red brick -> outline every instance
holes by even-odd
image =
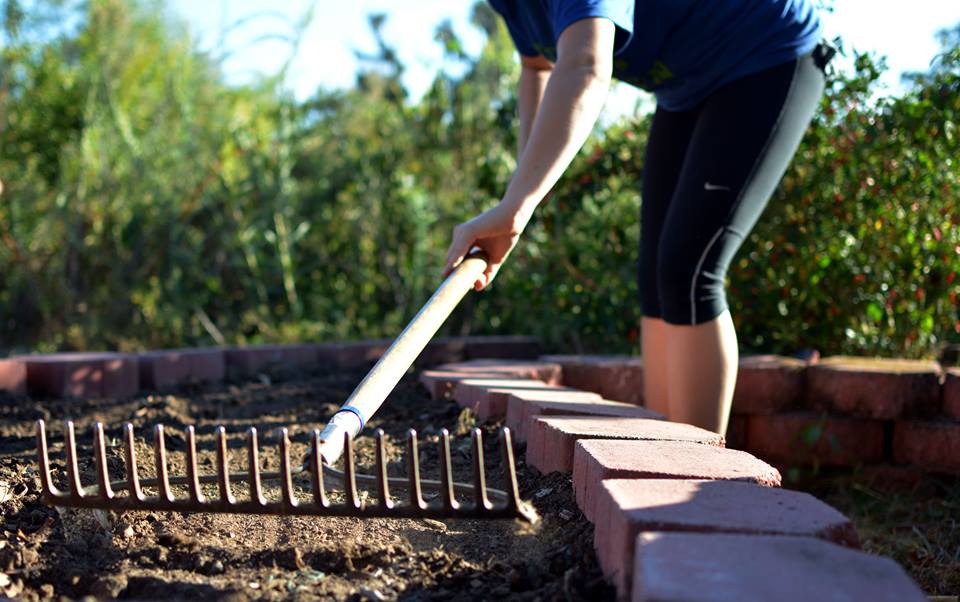
[[[234,375],[241,376],[253,374],[262,370],[270,364],[279,362],[274,346],[262,345],[252,345],[225,349],[225,357],[227,369]]]
[[[599,516],[596,512],[599,489],[602,480],[623,478],[640,479],[698,479],[743,481],[777,488],[781,482],[781,475],[775,468],[746,452],[689,442],[676,441],[581,440],[576,443],[573,471],[573,482],[576,499],[586,518],[592,521]]]
[[[724,438],[716,433],[686,424],[643,418],[562,416],[535,416],[528,425],[526,457],[526,463],[536,468],[544,474],[556,471],[571,472],[573,468],[575,441],[583,439],[651,440],[658,441],[683,441],[724,447]]]
[[[136,356],[116,354],[113,358],[104,358],[103,369],[102,396],[112,398],[120,398],[135,395],[139,390],[139,370]]]
[[[882,420],[918,415],[923,416],[936,415],[940,409],[940,369],[938,363],[929,361],[831,357],[822,360],[808,369],[807,391],[808,401],[814,409],[825,409],[838,414]]]
[[[138,354],[139,376],[141,386],[146,390],[164,389],[181,385],[189,378],[190,370],[189,360],[181,350],[162,350]]]
[[[748,450],[748,416],[740,414],[732,414],[729,418],[727,430],[725,434],[726,447],[734,449]]]
[[[0,390],[15,393],[24,393],[27,389],[27,366],[22,362],[15,359],[8,359],[6,360],[0,360]]]
[[[28,393],[35,396],[74,397],[86,398],[91,397],[98,397],[102,395],[102,369],[100,361],[92,359],[82,362],[77,358],[68,359],[63,356],[68,354],[52,354],[45,356],[27,356],[22,358],[27,368],[27,387]]]
[[[634,548],[639,533],[653,531],[671,532],[732,533],[802,536],[814,537],[857,548],[860,542],[851,522],[835,509],[805,493],[741,482],[722,480],[713,481],[670,479],[615,479],[602,481],[597,489],[600,497],[594,536],[600,562],[605,574],[611,577],[620,592],[630,592],[634,563]]]
[[[893,451],[895,461],[913,465],[928,471],[955,474],[960,474],[960,422],[946,421],[897,421],[894,428],[893,439]]]
[[[514,441],[525,441],[530,421],[534,415],[540,414],[544,404],[557,404],[564,409],[569,406],[580,407],[586,409],[593,408],[596,404],[607,404],[598,394],[590,392],[564,388],[556,391],[516,391],[507,399],[507,413],[505,424],[514,434]],[[548,410],[542,413],[550,413]]]
[[[226,363],[224,351],[218,348],[193,348],[185,350],[189,361],[189,381],[202,383],[222,381],[225,377]]]
[[[394,342],[394,339],[370,339],[362,340],[318,344],[312,345],[315,363],[347,369],[367,366],[379,360]],[[465,355],[465,341],[461,338],[438,337],[429,341],[425,347],[415,359],[413,365],[419,368],[445,363],[462,361]]]
[[[747,430],[747,450],[769,461],[796,464],[817,463],[821,464],[847,466],[882,462],[884,446],[884,427],[882,421],[820,416],[811,412],[794,412],[774,415],[756,415],[748,417]]]
[[[540,393],[547,393],[564,390],[556,385],[548,385],[542,381],[530,379],[492,378],[485,379],[464,379],[457,382],[454,388],[453,397],[460,406],[472,409],[480,421],[487,421],[493,419],[500,419],[506,417],[508,397],[513,393],[520,391],[530,391]]]
[[[561,364],[563,371],[563,384],[573,388],[595,392],[607,399],[643,406],[643,365],[641,357],[628,356],[573,355],[547,355],[540,359]]]
[[[892,560],[843,547],[816,538],[761,535],[678,533],[640,533],[636,541],[632,601],[695,600],[707,602],[740,602],[746,600],[766,600],[782,602],[805,602],[817,600],[863,600],[891,602],[927,602],[927,598],[899,565]]]
[[[138,355],[140,385],[145,389],[160,389],[190,383],[217,382],[223,380],[225,373],[225,355],[223,350],[218,348],[186,348],[146,352]]]
[[[547,392],[516,392],[509,397],[506,423],[516,434],[516,440],[525,441],[530,424],[534,417],[544,415],[606,416],[659,419],[664,419],[662,415],[638,406],[604,399],[595,393],[580,391],[569,391],[545,394]]]
[[[313,367],[317,363],[318,355],[318,346],[311,344],[263,344],[228,348],[224,351],[225,357],[225,367],[237,376],[246,376],[277,368],[294,369],[305,369]]]
[[[264,354],[258,347],[234,347],[225,350],[225,357],[228,370],[235,375],[245,375],[253,373],[260,370],[262,364],[267,363],[261,359]]]
[[[27,389],[30,394],[80,398],[101,397],[119,398],[133,395],[139,390],[139,370],[136,356],[117,353],[96,352],[92,353],[61,353],[45,355],[23,356],[19,358],[27,367]]]
[[[453,392],[456,385],[459,381],[467,379],[486,378],[497,378],[501,379],[510,378],[517,378],[512,376],[491,372],[463,372],[444,370],[423,370],[419,376],[419,381],[428,391],[432,398],[437,399],[449,398],[453,396]]]
[[[536,359],[542,351],[538,338],[529,336],[469,336],[464,339],[466,344],[465,355],[467,359],[489,358],[523,360],[529,360]]]
[[[960,420],[960,368],[948,368],[945,372],[945,378],[942,391],[943,397],[943,411],[952,418]]]
[[[506,377],[539,380],[551,385],[561,385],[561,369],[558,364],[539,361],[532,361],[485,359],[476,359],[462,362],[437,366],[436,370],[470,373],[498,374]]]
[[[354,368],[366,366],[380,359],[394,341],[390,339],[376,339],[372,340],[364,340],[335,343],[316,344],[317,361],[322,364],[331,365],[340,368]]]
[[[443,364],[463,361],[466,357],[466,341],[460,337],[438,337],[431,340],[419,355],[414,363],[416,367],[421,368]]]
[[[317,363],[317,346],[314,344],[293,344],[281,345],[279,355],[280,361],[288,366],[300,369],[309,369],[315,367]]]
[[[798,406],[802,401],[804,392],[806,363],[797,359],[773,355],[745,356],[740,360],[733,402],[733,411],[746,414],[763,413],[774,413],[784,409]]]

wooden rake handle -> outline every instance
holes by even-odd
[[[321,442],[320,453],[328,464],[333,464],[343,452],[345,431],[354,438],[378,409],[453,310],[474,284],[487,267],[487,258],[483,252],[475,249],[449,275],[395,340],[328,423],[320,435]]]

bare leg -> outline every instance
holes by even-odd
[[[643,389],[644,403],[647,408],[665,415],[669,420],[670,416],[667,365],[668,358],[667,343],[667,324],[660,318],[641,317],[641,350],[644,368]]]
[[[667,357],[667,380],[669,392],[669,417],[672,421],[689,423],[724,435],[726,431],[736,380],[738,364],[738,348],[735,328],[728,309],[711,321],[693,326],[665,324],[665,333]],[[645,354],[645,388],[647,371]]]

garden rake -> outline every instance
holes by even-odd
[[[68,420],[63,427],[68,489],[60,491],[53,482],[44,420],[36,423],[37,448],[43,498],[49,505],[115,511],[134,510],[289,515],[423,518],[514,518],[533,523],[539,520],[534,509],[520,499],[510,432],[506,427],[499,434],[506,491],[486,487],[481,429],[472,431],[473,484],[456,482],[453,477],[449,432],[442,430],[438,441],[441,463],[440,480],[421,479],[417,432],[411,428],[407,436],[407,478],[388,477],[384,432],[376,430],[375,475],[359,474],[355,466],[354,439],[486,267],[486,257],[475,251],[453,270],[321,431],[315,429],[310,436],[310,455],[300,466],[291,465],[288,429],[279,429],[280,471],[261,473],[257,430],[248,428],[246,444],[249,471],[231,476],[225,427],[215,428],[216,474],[200,474],[194,426],[186,427],[186,476],[169,476],[163,424],[155,425],[153,446],[156,478],[139,478],[133,424],[124,426],[126,480],[110,481],[103,424],[94,425],[94,457],[98,483],[87,488],[81,483],[74,424]],[[298,497],[293,477],[309,473],[310,497]],[[358,482],[376,485],[377,503],[363,501]],[[341,484],[344,501],[335,503],[328,495],[329,481]],[[279,482],[279,499],[268,499],[264,482]],[[249,486],[249,495],[239,500],[231,484],[243,481]],[[407,503],[398,503],[391,495],[391,487],[407,489]],[[203,484],[217,484],[218,496],[209,497],[201,490]],[[187,486],[187,497],[174,496],[174,486]],[[424,499],[425,490],[439,494],[429,502]],[[343,470],[332,467],[343,455]],[[157,495],[147,495],[146,488],[155,490]]]

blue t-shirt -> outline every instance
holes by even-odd
[[[556,60],[557,39],[569,25],[584,18],[599,17],[611,19],[617,27],[614,52],[614,77],[655,93],[659,104],[667,110],[680,111],[692,108],[723,84],[796,58],[814,49],[821,36],[820,18],[810,0],[489,0],[494,9],[503,16],[518,51],[527,56],[543,56],[552,61]]]

